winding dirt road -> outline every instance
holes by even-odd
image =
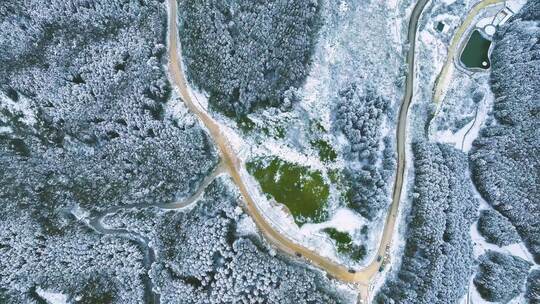
[[[245,201],[244,209],[252,218],[266,239],[281,251],[293,255],[298,252],[312,264],[322,269],[336,279],[347,282],[357,283],[360,289],[360,298],[365,304],[369,299],[369,286],[384,261],[375,259],[366,267],[350,272],[348,267],[320,255],[316,252],[296,243],[284,236],[269,223],[258,208],[243,177],[247,174],[245,168],[232,147],[231,142],[223,131],[223,127],[215,120],[197,103],[191,98],[188,85],[182,70],[181,51],[178,39],[177,16],[177,5],[176,0],[169,0],[169,28],[168,32],[169,60],[168,66],[171,79],[188,109],[197,116],[207,129],[218,148],[225,168],[239,189]],[[407,60],[409,71],[406,77],[406,89],[403,102],[400,109],[397,130],[397,142],[398,158],[397,169],[393,191],[392,204],[388,213],[377,255],[383,256],[392,243],[403,185],[405,166],[407,114],[414,90],[414,60],[416,33],[419,17],[428,0],[419,0],[415,6],[411,16],[408,31],[408,40],[410,44]]]

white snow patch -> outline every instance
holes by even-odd
[[[476,27],[481,28],[483,28],[488,25],[491,25],[493,21],[493,16],[489,16],[481,19],[476,23]],[[492,34],[487,33],[490,35]]]
[[[344,304],[357,304],[358,292],[358,291],[357,287],[351,284],[342,283],[342,282],[335,280],[331,283],[336,287],[337,293],[341,295],[344,301],[345,301]]]
[[[488,26],[485,26],[484,30],[487,35],[492,36],[495,34],[496,30],[495,26],[491,25],[486,25]]]
[[[13,113],[22,114],[22,118],[21,121],[30,126],[33,126],[37,122],[34,111],[31,107],[31,105],[28,99],[22,95],[19,96],[19,100],[16,102],[9,98],[3,94],[0,94],[0,108],[4,108]]]
[[[511,254],[512,255],[519,257],[530,262],[534,265],[534,261],[533,257],[522,242],[514,244],[513,244],[503,247],[503,250]]]
[[[440,131],[435,134],[435,138],[437,142],[441,142],[450,144],[461,150],[462,142],[466,133],[472,126],[474,122],[473,120],[459,130],[457,132],[453,133],[449,130]]]
[[[507,0],[506,3],[506,7],[507,7],[515,13],[516,13],[526,4],[527,0]]]
[[[73,207],[72,207],[70,211],[71,214],[75,216],[77,220],[81,220],[89,217],[90,216],[90,212],[89,211],[82,208],[78,205],[77,205]]]
[[[172,90],[172,94],[170,99],[168,103],[167,102],[166,112],[173,117],[178,118],[181,123],[189,126],[194,125],[198,122],[194,114],[192,114],[184,103],[181,99],[177,91],[178,90]]]
[[[311,223],[305,224],[300,228],[300,232],[307,235],[315,233],[323,229],[328,228],[334,228],[339,231],[348,233],[352,235],[356,230],[361,229],[365,221],[365,220],[347,208],[339,208],[335,213],[330,220],[325,222],[314,224]]]
[[[241,219],[237,221],[237,232],[238,234],[243,236],[248,235],[257,235],[258,231],[256,225],[250,216],[244,215],[239,218]]]
[[[265,142],[263,147],[256,147],[255,150],[261,154],[267,154],[279,156],[279,158],[289,162],[298,164],[309,167],[316,170],[324,170],[325,166],[320,160],[318,156],[314,154],[307,154],[298,152],[297,150],[290,147],[284,145],[274,140],[269,140]],[[260,149],[264,147],[264,150]]]
[[[66,304],[69,297],[61,293],[57,293],[44,290],[40,287],[38,286],[36,289],[37,294],[44,299],[50,304]]]
[[[343,1],[342,0],[339,4],[338,10],[340,13],[344,13],[348,11],[349,10],[349,6],[347,2]]]

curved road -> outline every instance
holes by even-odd
[[[459,28],[456,31],[451,41],[447,54],[447,59],[436,80],[436,83],[434,87],[433,100],[437,106],[437,113],[440,106],[441,99],[443,96],[444,90],[450,80],[450,76],[453,72],[454,68],[454,60],[456,56],[456,52],[459,52],[459,48],[463,36],[476,16],[485,8],[489,6],[500,4],[505,2],[505,0],[483,0],[473,6]]]
[[[236,155],[228,138],[222,130],[222,126],[207,113],[198,103],[194,102],[189,93],[189,88],[182,69],[181,54],[178,39],[177,16],[177,5],[176,0],[169,0],[169,27],[168,32],[169,70],[172,82],[176,85],[181,97],[188,109],[198,117],[204,125],[218,147],[224,166],[239,189],[245,201],[244,209],[251,216],[258,227],[267,240],[282,251],[292,255],[298,252],[312,264],[322,269],[335,278],[347,282],[353,282],[358,283],[361,291],[360,297],[365,302],[369,300],[368,287],[384,260],[379,261],[374,260],[368,266],[350,273],[348,267],[320,255],[316,252],[292,241],[273,228],[258,209],[246,183],[243,177],[246,173],[241,161]],[[408,68],[409,72],[406,77],[406,89],[403,102],[400,109],[397,130],[397,144],[398,160],[392,199],[392,204],[388,213],[377,255],[383,255],[391,245],[397,217],[402,190],[405,167],[407,112],[412,99],[414,87],[414,60],[416,33],[419,18],[428,0],[419,0],[413,10],[410,20],[407,37],[410,45],[407,57]]]

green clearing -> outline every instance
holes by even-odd
[[[324,162],[335,161],[337,157],[337,154],[330,144],[326,141],[322,140],[318,139],[320,140],[315,140],[310,142],[312,146],[316,149],[317,149],[320,160]]]
[[[483,37],[481,33],[476,29],[471,35],[460,57],[461,62],[468,68],[476,68],[487,69],[490,67],[489,52],[491,41]]]
[[[249,119],[247,115],[243,115],[239,117],[235,117],[235,119],[239,128],[245,133],[252,131],[256,126],[254,122],[250,119]]]
[[[365,246],[361,245],[357,245],[353,243],[349,233],[339,231],[334,228],[325,228],[323,231],[329,235],[329,237],[336,241],[337,249],[340,254],[344,254],[348,256],[355,261],[359,261],[366,255],[366,251]]]
[[[236,123],[238,128],[245,134],[252,133],[259,134],[263,134],[267,136],[273,137],[275,139],[284,139],[286,135],[287,131],[282,122],[276,121],[271,121],[262,126],[257,124],[246,115],[244,115],[237,117],[233,117]]]
[[[246,166],[249,173],[256,178],[265,194],[273,198],[279,203],[284,204],[291,212],[296,223],[300,226],[308,222],[318,223],[327,220],[328,214],[326,209],[329,192],[329,186],[325,184],[322,175],[320,171],[309,170],[308,168],[282,160],[276,157],[259,158],[249,161]]]
[[[340,198],[342,202],[343,202],[345,206],[350,206],[352,201],[350,184],[346,178],[343,169],[332,169],[328,171],[328,177],[332,184],[335,188],[340,194]]]

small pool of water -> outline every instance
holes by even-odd
[[[471,35],[466,45],[461,54],[460,61],[468,68],[472,68],[489,69],[490,65],[489,54],[489,49],[491,45],[491,41],[483,37],[481,33],[476,29]]]

